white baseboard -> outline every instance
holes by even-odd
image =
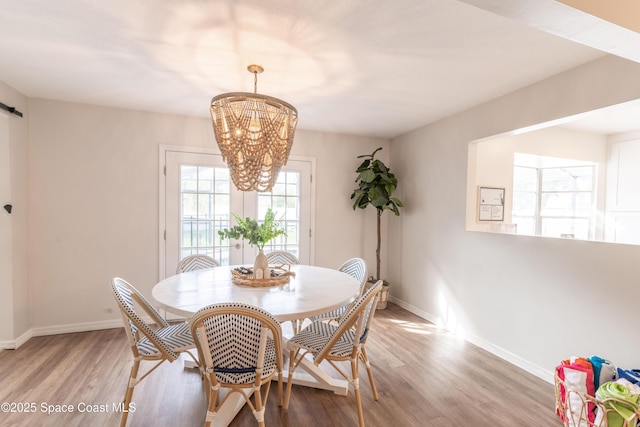
[[[440,326],[437,317],[431,314],[421,310],[416,307],[409,304],[390,295],[389,301],[416,315],[436,325]]]
[[[12,340],[0,341],[0,351],[5,350],[9,350],[18,348],[21,345],[25,342],[32,336],[31,333],[31,329],[24,334],[16,340]],[[24,338],[26,334],[27,336],[28,334],[28,338]]]
[[[29,340],[33,335],[33,333],[31,329],[29,330],[16,339],[16,347],[14,348],[17,348]]]
[[[114,319],[116,320],[111,320],[92,322],[58,325],[46,327],[32,328],[33,336],[43,336],[60,334],[91,331],[96,330],[119,328],[123,327],[123,323],[121,319]]]
[[[121,319],[114,320],[91,322],[72,324],[59,325],[47,327],[31,328],[15,340],[11,341],[0,341],[0,349],[17,349],[32,337],[52,335],[80,332],[84,332],[97,330],[117,328],[121,328],[123,324]]]
[[[0,341],[0,351],[7,349],[16,349],[30,339],[33,335],[31,329],[30,329],[15,340],[11,341]]]
[[[483,339],[475,336],[464,335],[464,339],[469,342],[489,352],[514,365],[549,383],[553,384],[554,380],[554,376],[553,372],[544,369],[537,365]],[[430,313],[425,312],[397,298],[390,296],[389,301],[418,316],[446,330],[446,325],[439,324],[438,317]]]
[[[32,337],[53,335],[71,333],[84,332],[107,329],[119,328],[123,328],[123,321],[120,319],[70,324],[58,325],[46,327],[38,327],[30,329],[15,340],[11,341],[0,341],[0,352],[4,349],[17,349]],[[172,321],[182,321],[186,319],[167,313],[167,320]],[[150,323],[152,319],[143,317],[146,322]]]

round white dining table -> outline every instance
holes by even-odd
[[[231,270],[239,266],[223,266],[182,273],[168,277],[157,283],[152,290],[152,296],[159,306],[169,312],[189,318],[198,310],[210,304],[229,302],[244,303],[259,307],[271,313],[279,322],[294,321],[329,311],[348,303],[356,297],[359,291],[360,283],[350,275],[337,270],[307,265],[291,265],[291,271],[296,274],[287,284],[268,287],[256,287],[239,285],[232,282]],[[349,385],[347,381],[333,378],[308,359],[303,359],[294,376],[294,383],[310,387],[325,389],[341,395],[347,395]],[[212,427],[228,426],[246,402],[237,394],[230,397],[230,404],[224,405],[213,421]],[[283,371],[283,378],[287,379],[287,373]]]
[[[181,316],[190,317],[199,309],[211,304],[226,302],[237,302],[257,306],[271,313],[280,322],[311,317],[337,308],[352,301],[359,291],[360,283],[350,275],[334,269],[305,265],[291,265],[291,271],[296,274],[287,284],[268,287],[257,287],[238,285],[232,282],[231,270],[239,266],[224,266],[192,271],[168,277],[157,283],[152,290],[152,297],[160,307],[170,312]]]

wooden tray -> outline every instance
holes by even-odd
[[[272,272],[272,277],[264,279],[256,279],[253,273],[245,273],[241,272],[237,269],[231,269],[233,283],[238,285],[256,287],[268,287],[277,286],[289,283],[291,276],[295,277],[295,273],[290,271],[283,266],[273,267],[269,266]]]

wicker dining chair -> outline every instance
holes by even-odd
[[[209,256],[200,254],[195,254],[193,255],[189,255],[182,259],[179,263],[176,270],[176,274],[202,269],[221,266],[214,258]]]
[[[360,282],[360,288],[357,297],[362,296],[365,287],[366,279],[365,281],[366,271],[366,264],[364,260],[360,258],[353,258],[344,262],[338,269],[338,270],[350,275]],[[330,321],[338,320],[347,310],[351,304],[347,304],[331,311],[314,316],[309,319],[313,322],[317,320]]]
[[[272,379],[278,373],[278,405],[282,407],[282,370],[283,364],[282,341],[282,331],[279,323],[271,314],[260,308],[240,303],[220,303],[207,306],[195,313],[190,322],[192,335],[196,343],[200,359],[200,370],[207,383],[205,387],[208,403],[205,426],[210,426],[220,409],[231,395],[238,392],[250,407],[260,427],[265,427],[264,415]],[[228,390],[220,402],[219,392],[221,386]],[[255,404],[250,401],[252,391]],[[265,390],[262,395],[262,387],[266,383]]]
[[[374,398],[378,401],[378,393],[374,382],[373,375],[365,347],[376,308],[380,290],[383,283],[380,279],[353,304],[336,325],[321,321],[315,321],[306,327],[287,342],[287,347],[290,352],[289,361],[289,374],[285,399],[284,408],[288,408],[292,387],[293,373],[305,356],[309,354],[313,357],[313,362],[317,367],[325,360],[353,386],[355,396],[360,427],[364,427],[364,419],[359,384],[359,375],[358,370],[360,360],[365,364]],[[351,377],[334,362],[351,361]]]
[[[138,384],[165,361],[172,362],[176,360],[182,352],[187,353],[197,364],[197,358],[188,350],[196,348],[187,322],[177,324],[169,325],[136,288],[122,278],[117,277],[112,279],[112,291],[123,319],[124,327],[133,356],[133,365],[130,372],[124,399],[124,409],[121,420],[121,427],[126,426],[129,405],[131,405],[134,387]],[[141,361],[156,361],[157,363],[140,376],[138,376]],[[154,326],[145,322],[138,312],[138,307],[147,316],[151,317]]]
[[[291,265],[300,264],[299,260],[296,256],[289,252],[285,251],[273,251],[266,254],[267,260],[270,265],[287,265],[287,264]]]

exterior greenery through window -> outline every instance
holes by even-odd
[[[514,176],[512,222],[517,225],[517,234],[586,239],[592,239],[594,231],[594,202],[596,170],[594,165],[576,165],[543,167],[522,166],[515,164],[514,169]]]

